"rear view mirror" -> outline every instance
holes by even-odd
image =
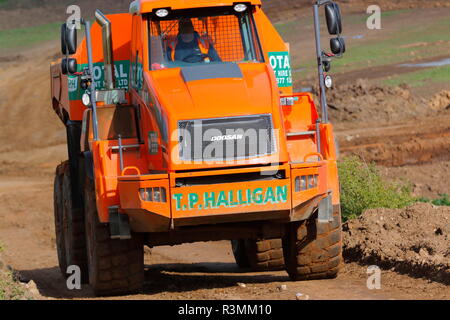
[[[342,33],[342,21],[341,12],[338,4],[333,2],[331,2],[325,6],[325,12],[328,30],[329,34],[334,35],[336,35]]]
[[[330,47],[333,54],[338,55],[342,55],[346,50],[345,42],[343,38],[339,37],[335,38],[332,38],[330,41]]]
[[[61,25],[61,52],[64,56],[65,55],[67,54],[67,47],[65,38],[66,36],[66,23],[65,23]]]
[[[71,55],[76,53],[77,43],[77,34],[76,25],[74,24],[70,24],[68,26],[65,22],[61,27],[61,50],[63,55],[67,55],[65,54]]]
[[[77,72],[77,60],[72,58],[67,58],[69,59],[63,58],[61,64],[61,70],[62,74],[66,75],[69,74],[73,74]]]

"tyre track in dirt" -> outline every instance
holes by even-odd
[[[385,125],[375,124],[365,124],[356,129],[338,130],[337,135],[340,146],[340,150],[343,155],[357,154],[363,157],[366,161],[371,162],[373,161],[380,165],[387,166],[398,166],[428,163],[434,161],[450,160],[450,115],[443,115],[433,117],[417,119],[402,123]]]

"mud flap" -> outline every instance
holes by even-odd
[[[318,222],[321,223],[328,223],[333,221],[333,212],[332,199],[332,195],[331,190],[326,197],[321,200],[318,206]]]
[[[108,208],[110,222],[109,220],[111,239],[117,239],[124,240],[131,239],[131,235],[128,216],[124,214],[120,214],[117,206]]]

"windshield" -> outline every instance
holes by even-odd
[[[256,62],[264,62],[258,38],[250,10],[245,13],[238,14],[231,8],[216,8],[173,11],[165,18],[158,18],[152,14],[149,18],[149,37],[151,69],[155,70],[204,64],[225,63]]]

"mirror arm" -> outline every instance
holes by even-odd
[[[91,25],[89,21],[82,21],[85,26],[86,41],[88,60],[88,66],[89,74],[91,78],[91,82],[89,91],[91,100],[92,115],[93,127],[93,131],[94,141],[98,141],[98,124],[97,115],[96,94],[96,90],[95,83],[93,75],[94,75],[93,56],[92,52],[91,29]]]
[[[322,114],[322,123],[328,123],[328,112],[326,95],[325,78],[323,67],[323,52],[321,48],[320,26],[319,13],[319,4],[313,5],[314,18],[315,34],[316,48],[316,52],[318,64],[318,71],[320,91],[320,99]]]

